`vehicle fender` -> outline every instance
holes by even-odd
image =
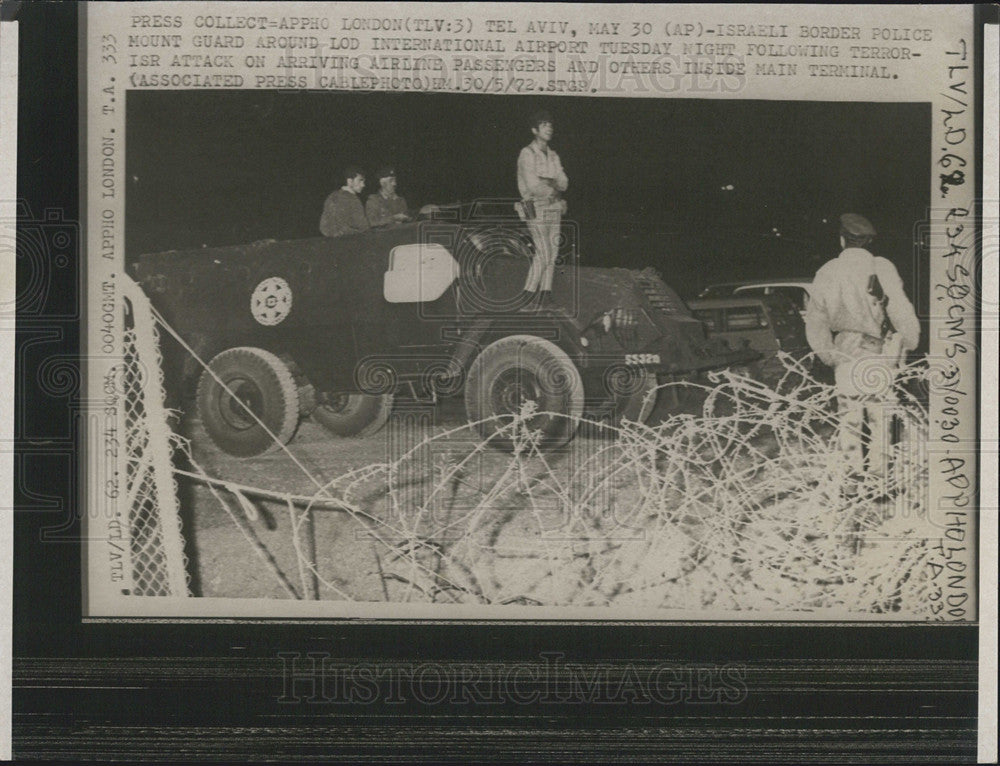
[[[554,314],[537,316],[521,315],[481,318],[459,328],[450,328],[447,332],[453,342],[453,360],[466,371],[480,351],[494,341],[510,335],[534,335],[551,341],[568,354],[578,368],[585,369],[589,363],[589,355],[586,348],[580,343],[580,330],[569,316]]]

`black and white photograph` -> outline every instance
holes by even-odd
[[[0,445],[11,523],[0,526],[5,624],[1,637],[0,757],[39,759],[606,762],[988,762],[996,760],[996,429],[998,13],[988,6],[277,2],[1,2],[0,7],[0,333],[5,394]]]
[[[846,25],[734,24],[718,9],[708,21],[615,21],[605,7],[578,21],[375,15],[116,15],[98,5],[90,35],[110,13],[89,93],[91,243],[101,268],[90,272],[92,309],[101,308],[90,346],[120,359],[92,366],[89,382],[100,451],[87,478],[108,543],[87,546],[89,614],[469,618],[973,620],[976,614],[975,535],[967,513],[975,467],[953,449],[969,436],[975,393],[962,384],[977,354],[969,338],[973,231],[965,198],[974,170],[968,114],[935,102],[966,90],[961,47],[939,45],[945,28]],[[945,96],[926,90],[932,69]]]
[[[148,300],[161,350],[165,422],[145,425],[158,436],[170,429],[178,513],[190,595],[492,606],[623,607],[699,616],[727,613],[930,617],[924,457],[915,447],[927,430],[927,331],[916,315],[928,245],[921,223],[929,207],[930,105],[733,100],[556,98],[445,94],[153,91],[129,92],[126,105],[126,269]],[[133,585],[138,594],[156,594],[159,584],[146,569]],[[162,493],[152,479],[134,490],[148,495],[149,513]],[[132,567],[156,561],[152,539]]]

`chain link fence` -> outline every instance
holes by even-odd
[[[120,370],[119,386],[123,393],[125,494],[124,503],[128,513],[132,585],[130,594],[152,596],[187,596],[189,579],[177,499],[177,489],[173,474],[171,433],[164,404],[162,368],[157,331],[147,298],[129,278],[123,275],[121,286],[124,299],[124,360]]]

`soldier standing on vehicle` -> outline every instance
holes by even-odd
[[[894,265],[885,258],[874,256],[867,248],[877,231],[864,216],[850,213],[841,216],[840,240],[842,253],[819,269],[812,284],[805,320],[808,343],[820,360],[834,369],[840,419],[838,439],[841,450],[845,453],[851,476],[844,488],[845,495],[853,494],[866,469],[871,476],[884,474],[887,452],[887,423],[884,407],[890,403],[891,387],[900,358],[918,345],[920,332],[919,322]]]
[[[364,211],[359,195],[365,185],[365,178],[359,166],[347,166],[343,174],[345,181],[344,186],[330,194],[325,202],[319,225],[321,233],[329,238],[368,230],[370,225]]]
[[[561,217],[567,212],[567,206],[561,195],[568,187],[568,179],[557,154],[548,146],[554,132],[553,118],[547,111],[540,111],[532,117],[531,124],[534,140],[520,152],[517,165],[517,182],[522,201],[518,207],[519,214],[526,222],[534,244],[535,252],[524,289],[530,298],[534,298],[537,291],[541,290],[543,302],[551,292],[555,265],[558,252],[558,238],[561,226]]]
[[[397,181],[394,169],[390,167],[383,167],[378,172],[376,176],[381,188],[369,196],[366,202],[365,210],[369,224],[373,227],[405,222],[411,220],[407,208],[406,200],[396,193]]]

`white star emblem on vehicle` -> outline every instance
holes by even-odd
[[[271,326],[278,324],[288,316],[292,307],[293,297],[291,289],[286,281],[279,277],[270,277],[260,282],[252,292],[250,304],[251,312],[255,320],[262,325]]]

